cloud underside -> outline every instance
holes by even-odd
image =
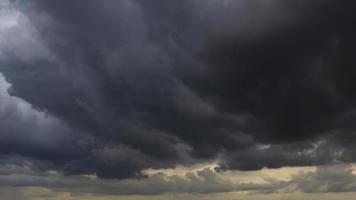
[[[281,0],[263,1],[220,1],[216,0],[202,1],[175,0],[163,1],[148,0],[142,1],[117,0],[98,1],[94,0],[60,1],[36,0],[25,2],[0,0],[0,7],[0,133],[0,161],[4,163],[30,161],[38,171],[53,170],[63,175],[76,176],[95,173],[99,178],[142,178],[144,169],[172,168],[178,165],[187,165],[214,160],[218,162],[222,171],[230,169],[247,170],[257,170],[264,167],[303,166],[356,162],[355,135],[356,100],[355,65],[356,40],[353,25],[355,18],[354,2],[312,1],[285,2]],[[243,186],[226,183],[215,178],[215,171],[202,171],[200,175],[192,175],[189,180],[177,178],[172,183],[159,176],[147,179],[118,184],[123,188],[144,188],[148,185],[157,185],[157,189],[132,191],[128,189],[121,193],[175,191],[183,192],[210,191],[220,192],[238,190]],[[355,191],[354,176],[345,169],[337,175],[349,180],[344,185],[336,181],[325,186],[326,191]],[[306,192],[304,180],[309,180],[306,176],[296,177],[293,183]],[[76,188],[84,180],[75,178],[64,188]],[[310,176],[318,181],[325,176],[322,170]],[[38,178],[39,184],[53,184]],[[277,182],[278,188],[280,184],[284,187],[292,183]],[[11,182],[10,177],[7,184],[22,184]],[[25,186],[37,185],[32,182]]]
[[[15,189],[21,190],[24,188],[37,188],[56,193],[68,193],[74,196],[78,196],[87,194],[96,196],[105,195],[109,196],[136,195],[188,194],[197,194],[195,195],[220,193],[253,194],[265,195],[272,194],[284,194],[307,193],[313,194],[328,193],[337,193],[354,192],[356,188],[356,165],[347,164],[342,164],[331,166],[324,166],[308,168],[303,167],[285,168],[273,170],[269,169],[245,172],[243,171],[231,171],[217,172],[213,165],[202,165],[200,168],[183,170],[181,174],[171,174],[167,172],[158,171],[147,173],[147,177],[143,179],[136,179],[114,180],[100,179],[94,175],[77,175],[67,176],[57,171],[49,170],[45,171],[38,169],[29,159],[25,162],[17,160],[11,160],[14,162],[6,163],[0,163],[0,191],[9,192]]]

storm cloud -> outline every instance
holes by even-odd
[[[107,0],[103,1],[89,0],[64,1],[50,0],[9,1],[2,0],[0,14],[0,71],[3,75],[0,80],[0,117],[7,119],[0,122],[0,153],[4,161],[15,155],[31,159],[42,168],[53,169],[69,175],[96,174],[101,178],[143,178],[142,170],[149,168],[171,168],[179,164],[188,165],[204,161],[219,160],[222,169],[256,170],[264,167],[303,166],[355,162],[356,158],[354,151],[356,109],[355,54],[355,4],[351,1],[336,2],[327,0],[306,1],[209,0],[205,1],[171,0],[166,1],[146,0]]]

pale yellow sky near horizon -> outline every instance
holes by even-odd
[[[342,193],[289,193],[267,194],[263,194],[249,195],[236,193],[232,192],[228,193],[204,194],[175,194],[153,195],[104,195],[82,194],[72,194],[64,192],[54,192],[44,188],[18,188],[13,192],[16,192],[18,196],[15,196],[16,199],[9,199],[15,197],[8,194],[8,199],[5,193],[5,199],[0,198],[4,200],[351,200],[355,198],[356,192]],[[9,191],[12,189],[8,189]]]

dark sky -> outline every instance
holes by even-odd
[[[8,85],[2,86],[0,98],[0,156],[3,161],[16,163],[21,158],[32,159],[38,169],[55,169],[69,175],[88,174],[96,173],[99,177],[107,179],[141,177],[141,170],[149,168],[168,168],[218,159],[223,169],[256,170],[264,167],[303,166],[356,162],[356,27],[356,3],[351,0],[336,1],[328,0],[300,0],[296,1],[274,0],[161,0],[77,0],[73,1],[55,0],[12,1],[24,13],[19,18],[20,26],[14,35],[11,31],[1,31],[0,70]],[[25,108],[19,110],[18,102],[26,101]]]

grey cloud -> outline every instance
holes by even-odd
[[[317,171],[309,173],[297,175],[293,176],[292,180],[290,184],[300,191],[308,193],[320,193],[329,192],[333,193],[338,192],[354,192],[356,189],[356,177],[350,165],[338,165],[336,166],[332,166],[322,167],[324,166],[319,167]]]
[[[26,119],[20,127],[15,122],[17,117],[1,125],[5,134],[15,132],[20,136],[31,130],[27,138],[3,137],[2,141],[18,148],[3,147],[0,153],[8,155],[17,154],[46,162],[66,174],[96,173],[103,178],[118,178],[141,177],[140,171],[145,168],[165,168],[180,164],[189,164],[203,160],[221,158],[225,167],[247,170],[274,167],[352,162],[356,158],[353,154],[354,130],[352,110],[355,106],[353,56],[355,45],[353,23],[354,17],[353,2],[311,1],[286,2],[281,0],[265,1],[240,0],[236,1],[180,1],[174,0],[159,2],[154,0],[136,1],[63,1],[35,0],[20,5],[19,1],[6,9],[19,14],[21,19],[12,27],[1,27],[0,37],[6,39],[1,48],[0,70],[11,85],[8,92],[15,97],[6,97],[11,105],[21,99],[26,102],[29,112],[36,116],[45,113],[50,116],[38,128],[35,122]],[[49,156],[53,153],[63,156],[60,163]],[[314,144],[323,140],[327,141],[316,149]],[[84,137],[85,148],[77,144]],[[46,137],[48,132],[59,137]],[[267,144],[270,148],[265,149],[259,147]],[[22,145],[24,138],[30,144]],[[329,152],[340,152],[339,156]]]
[[[326,165],[330,165],[353,162],[355,155],[355,147],[352,145],[354,141],[352,132],[350,133],[337,131],[335,132],[331,132],[313,140],[283,144],[269,144],[261,143],[250,146],[242,151],[232,151],[225,154],[221,160],[221,168],[231,168],[245,170],[257,170],[267,166],[274,168],[279,168],[285,166],[305,166]]]
[[[28,198],[23,193],[20,188],[4,187],[0,187],[0,192],[2,196],[2,199],[7,200],[15,200],[13,199],[20,200],[28,200]]]
[[[92,137],[84,133],[72,129],[64,122],[52,116],[34,109],[30,104],[18,98],[10,96],[6,90],[11,86],[5,81],[4,76],[0,75],[0,99],[1,103],[0,108],[0,137],[0,147],[2,154],[20,154],[28,156],[36,156],[48,159],[53,159],[54,162],[57,159],[69,159],[83,156],[91,144]],[[66,145],[66,149],[62,148]]]
[[[2,186],[23,187],[29,186],[36,187],[44,187],[56,191],[62,191],[76,193],[110,194],[128,195],[133,194],[150,195],[166,193],[206,193],[227,192],[236,190],[239,186],[227,180],[225,180],[217,176],[217,173],[208,168],[201,170],[196,173],[188,172],[185,177],[177,176],[170,176],[163,174],[156,174],[144,179],[109,180],[103,180],[86,176],[63,176],[61,173],[52,171],[42,172],[31,168],[31,162],[27,162],[22,165],[18,165],[9,163],[0,165],[0,183]],[[14,173],[14,168],[17,173]]]
[[[171,175],[163,173],[152,174],[143,179],[127,179],[123,180],[105,179],[100,179],[93,175],[78,175],[66,176],[57,171],[46,171],[36,168],[35,161],[21,159],[19,160],[8,160],[0,163],[0,188],[7,187],[17,188],[32,187],[46,188],[48,190],[55,192],[69,192],[73,194],[95,194],[118,195],[154,195],[168,193],[188,193],[203,194],[233,192],[246,192],[250,194],[283,193],[289,193],[297,191],[308,193],[323,193],[354,192],[356,188],[356,177],[350,165],[319,166],[316,171],[308,172],[301,171],[297,174],[292,174],[291,180],[282,180],[277,177],[264,177],[264,182],[239,182],[239,177],[236,175],[236,180],[228,179],[223,171],[218,172],[210,168],[206,168],[193,172],[187,172],[183,175]]]

